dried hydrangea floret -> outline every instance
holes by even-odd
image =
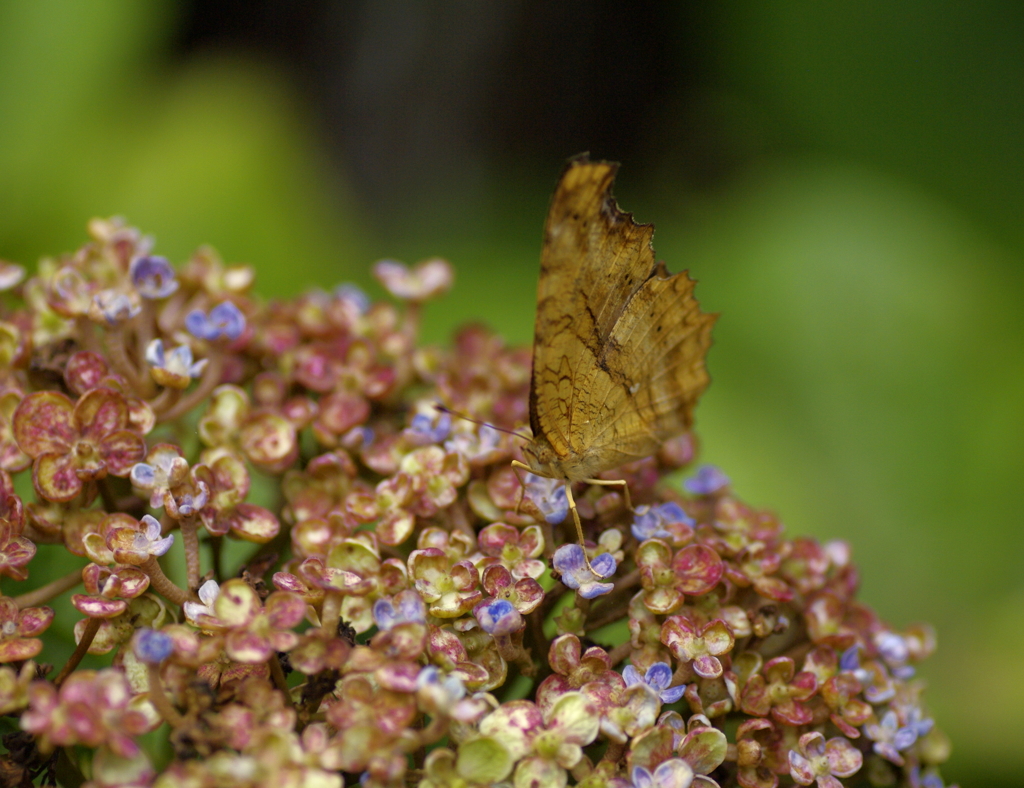
[[[154,728],[153,715],[141,707],[123,673],[115,669],[105,669],[100,671],[82,670],[72,674],[59,690],[47,682],[35,681],[29,689],[30,708],[21,716],[21,728],[36,735],[42,750],[48,752],[59,746],[82,744],[92,747],[107,746],[114,753],[124,758],[136,757],[141,750],[134,738]]]
[[[564,521],[569,512],[569,506],[564,483],[559,480],[538,476],[531,473],[526,473],[524,495],[536,504],[547,522],[552,525],[556,525]]]
[[[179,286],[173,267],[165,257],[151,255],[147,255],[133,259],[130,266],[129,274],[132,282],[139,293],[145,298],[154,300],[166,298],[175,292]]]
[[[141,437],[131,429],[128,403],[120,393],[108,388],[97,388],[86,393],[76,403],[61,392],[45,391],[33,393],[23,400],[14,414],[14,433],[19,445],[33,460],[33,483],[39,496],[52,501],[70,501],[82,491],[84,483],[105,477],[108,473],[118,476],[127,476],[134,464],[144,456],[145,446]]]
[[[692,527],[696,524],[692,517],[686,514],[678,503],[668,502],[663,504],[652,506],[645,505],[637,507],[631,528],[632,535],[640,542],[653,538],[664,539],[674,544],[682,544],[692,538]]]
[[[826,741],[820,732],[810,732],[801,736],[796,749],[789,752],[791,777],[800,785],[810,785],[816,782],[819,788],[841,788],[842,784],[837,778],[853,776],[862,766],[862,754],[845,739],[841,737],[836,737]]]
[[[609,553],[603,553],[588,563],[584,550],[579,544],[568,544],[562,546],[556,551],[552,561],[554,569],[561,577],[563,583],[568,587],[575,590],[585,599],[591,599],[610,592],[614,588],[614,584],[600,581],[614,575],[617,567],[614,559]]]
[[[136,565],[143,565],[152,557],[158,557],[167,553],[174,541],[174,534],[163,537],[161,523],[150,515],[144,515],[137,527],[114,527],[108,531],[106,539],[107,547],[112,551],[114,559],[120,563]]]
[[[244,315],[232,301],[225,301],[215,306],[207,313],[197,309],[189,313],[185,319],[185,326],[194,337],[208,341],[215,341],[223,338],[232,341],[241,337],[246,325],[246,320]]]
[[[411,588],[399,593],[392,599],[386,597],[378,599],[374,604],[372,610],[373,620],[382,631],[386,631],[400,624],[413,623],[422,624],[426,622],[426,606],[422,596]]]
[[[672,668],[665,662],[656,662],[647,668],[646,672],[642,675],[632,664],[625,666],[622,672],[623,678],[627,686],[642,684],[650,688],[660,699],[662,703],[669,704],[674,703],[680,699],[686,688],[685,684],[671,688],[672,676]]]
[[[0,260],[0,291],[6,291],[12,289],[24,279],[25,273],[25,267],[5,261]]]
[[[176,389],[186,389],[192,380],[199,377],[208,364],[208,359],[194,361],[191,347],[187,345],[180,345],[167,352],[161,339],[155,339],[147,346],[145,357],[154,380],[161,385]]]
[[[694,776],[692,768],[683,759],[673,758],[664,761],[651,771],[642,766],[634,766],[631,772],[632,788],[690,788]]]
[[[170,636],[157,630],[149,629],[142,629],[137,632],[134,642],[134,651],[138,659],[145,664],[158,664],[169,658],[174,650],[174,641]]]
[[[722,492],[729,486],[730,480],[720,469],[712,465],[704,465],[699,467],[694,475],[684,481],[685,490],[695,495],[710,496]]]
[[[182,455],[181,449],[171,444],[157,444],[150,449],[144,461],[137,463],[132,467],[129,477],[134,487],[150,494],[149,505],[154,509],[164,506],[164,500],[171,490],[184,482],[188,475],[189,463]]]
[[[16,525],[6,518],[0,516],[0,574],[16,580],[25,580],[28,576],[27,565],[35,555],[37,551],[36,545],[30,540],[20,535],[19,530]]]
[[[35,657],[43,650],[43,642],[37,636],[42,634],[52,623],[55,613],[51,608],[45,607],[19,609],[15,600],[5,596],[0,598],[0,663],[17,662]]]
[[[394,297],[415,302],[427,300],[443,293],[451,288],[454,278],[454,273],[449,263],[440,259],[432,259],[421,262],[412,268],[393,260],[382,260],[373,265],[373,274]]]

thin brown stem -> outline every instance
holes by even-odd
[[[48,533],[40,530],[31,523],[26,523],[22,536],[28,539],[37,545],[42,544],[64,544],[63,536],[60,530]]]
[[[532,677],[536,686],[552,672],[548,656],[550,648],[550,643],[543,631],[545,616],[540,614],[539,611],[535,611],[527,616],[529,645],[531,649],[531,653],[537,657],[539,666]]]
[[[440,714],[432,717],[430,722],[419,734],[415,739],[415,743],[420,747],[428,746],[435,743],[448,733],[449,727],[449,717]]]
[[[115,370],[125,378],[134,393],[144,397],[147,392],[139,372],[129,358],[127,352],[124,335],[125,328],[119,325],[107,331],[107,356]]]
[[[624,743],[621,744],[613,741],[610,741],[607,749],[602,759],[613,764],[617,763],[622,759],[625,754],[626,747]]]
[[[459,499],[454,506],[449,507],[453,528],[458,530],[475,540],[476,533],[471,522],[468,510],[468,504]]]
[[[99,344],[95,325],[89,318],[84,315],[79,315],[74,318],[75,329],[74,335],[85,349],[103,355],[103,349]]]
[[[342,594],[336,590],[332,589],[327,589],[323,600],[321,614],[321,626],[330,636],[334,636],[337,631],[338,624],[340,620],[342,598]]]
[[[407,336],[415,343],[418,333],[422,315],[422,304],[418,302],[412,301],[407,303],[404,325],[404,330]]]
[[[634,587],[639,584],[641,575],[640,569],[636,568],[616,581],[613,586],[612,593],[617,594],[624,590],[630,590]]]
[[[615,605],[610,607],[605,605],[598,611],[598,615],[588,619],[585,623],[586,631],[590,633],[602,627],[619,621],[623,619],[627,612],[625,608],[621,605]]]
[[[634,570],[616,582],[612,592],[599,598],[596,607],[587,618],[586,625],[588,631],[594,630],[618,620],[625,614],[625,606],[639,584],[640,578],[639,570]]]
[[[543,628],[544,618],[534,613],[526,616],[527,626],[527,639],[528,647],[534,656],[539,657],[542,663],[546,662],[550,644],[544,633]]]
[[[568,590],[564,584],[560,584],[546,593],[544,598],[537,610],[542,620],[546,619]]]
[[[160,516],[161,532],[161,536],[166,536],[179,528],[179,522],[167,514],[165,509],[164,513]]]
[[[179,728],[185,723],[185,719],[170,701],[164,689],[161,679],[159,665],[155,664],[148,664],[148,682],[149,686],[148,695],[149,699],[166,722],[173,728]]]
[[[295,707],[280,661],[276,653],[271,656],[268,663],[273,681],[278,690],[284,695],[286,701],[290,707],[294,709]]]
[[[629,656],[632,650],[632,644],[628,639],[627,641],[615,647],[609,652],[608,652],[610,664],[614,667],[620,663]]]
[[[32,607],[46,603],[61,594],[75,587],[82,582],[82,569],[76,569],[68,574],[34,590],[13,598],[19,609]]]
[[[155,398],[149,401],[149,405],[157,417],[161,417],[164,413],[172,408],[180,399],[182,390],[170,387],[165,387],[157,394]]]
[[[154,556],[149,556],[140,568],[149,576],[152,588],[158,593],[176,605],[181,606],[184,602],[193,600],[193,596],[172,582],[165,574]]]
[[[156,319],[156,307],[153,301],[144,298],[141,313],[136,321],[135,344],[136,357],[143,361],[146,357],[146,351],[152,338]],[[150,375],[143,373],[141,382],[143,397],[151,397],[155,392],[155,383]]]
[[[634,571],[616,583],[612,592],[597,599],[596,603],[589,613],[586,622],[587,631],[596,629],[618,620],[625,614],[630,599],[639,583],[639,571]]]
[[[314,677],[310,677],[311,681],[304,686],[302,693],[302,704],[298,711],[300,730],[311,722],[318,718],[317,710],[320,706],[323,699],[333,688],[328,680],[320,680],[326,676],[335,681],[341,676],[339,671],[325,669]],[[315,677],[318,681],[313,681]]]
[[[161,417],[161,421],[172,421],[186,414],[199,404],[206,400],[219,383],[227,358],[223,348],[218,347],[212,350],[209,359],[198,386],[191,392],[166,411]]]
[[[101,619],[97,618],[90,618],[83,630],[81,638],[75,650],[54,681],[54,685],[59,688],[75,669],[84,657],[92,643],[100,627]]]
[[[194,593],[198,588],[200,579],[200,548],[197,527],[194,516],[183,517],[179,522],[181,535],[185,553],[188,589]]]
[[[535,672],[535,667],[523,646],[523,629],[513,633],[504,635],[495,635],[494,639],[500,655],[507,663],[515,665],[523,675],[532,676]]]

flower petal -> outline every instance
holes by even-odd
[[[62,393],[51,391],[33,393],[23,399],[15,411],[12,419],[15,438],[22,451],[33,457],[51,453],[63,454],[70,448],[78,436],[73,421],[74,406],[69,398]]]
[[[120,430],[104,436],[99,445],[99,450],[108,472],[115,476],[123,477],[128,476],[135,464],[144,458],[146,449],[144,441],[137,433],[127,430]]]
[[[64,502],[72,500],[81,491],[82,483],[76,472],[73,457],[69,454],[45,454],[37,458],[34,464],[32,475],[34,487],[41,497],[54,502]]]

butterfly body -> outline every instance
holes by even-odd
[[[537,475],[569,482],[581,481],[607,469],[601,468],[596,455],[581,455],[573,451],[563,456],[559,455],[543,435],[538,435],[522,448],[531,471]]]
[[[610,193],[617,165],[606,162],[592,162],[584,155],[569,161],[553,196],[545,228],[538,293],[530,400],[530,419],[533,437],[523,450],[530,472],[565,481],[573,515],[582,541],[582,534],[569,483],[625,484],[596,479],[601,473],[654,454],[664,441],[692,427],[692,410],[709,380],[704,364],[715,316],[703,313],[693,295],[694,283],[685,272],[673,275],[655,259],[651,241],[654,226],[634,222],[631,214],[621,212]]]

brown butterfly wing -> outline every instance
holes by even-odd
[[[559,457],[579,464],[574,478],[582,478],[652,454],[663,441],[691,426],[693,406],[709,380],[703,363],[715,317],[701,313],[693,294],[693,283],[684,273],[672,276],[654,260],[651,225],[636,225],[630,214],[619,211],[610,193],[617,165],[578,157],[569,163],[553,196],[545,231],[538,299],[530,409],[533,434],[545,438]]]
[[[694,283],[686,273],[671,275],[660,264],[655,273],[632,297],[614,327],[605,347],[601,366],[608,370],[613,384],[605,395],[603,406],[614,414],[607,424],[598,425],[588,436],[591,449],[613,443],[623,456],[619,463],[649,456],[667,439],[693,426],[693,409],[710,380],[704,362],[711,340],[711,330],[716,316],[703,313],[693,295]]]

